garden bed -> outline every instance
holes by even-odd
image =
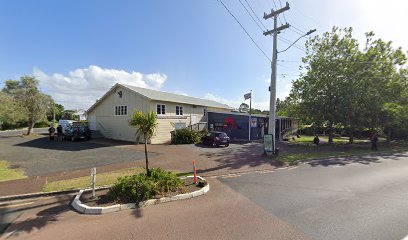
[[[152,199],[136,203],[113,201],[108,197],[108,193],[109,189],[102,189],[96,191],[96,197],[92,199],[92,191],[89,189],[80,191],[71,204],[74,209],[81,213],[88,214],[101,214],[118,211],[126,209],[138,208],[156,204],[179,200],[191,198],[199,196],[204,194],[209,191],[209,185],[202,177],[197,177],[199,182],[204,183],[201,185],[195,185],[192,176],[189,176],[182,179],[184,183],[184,187],[179,189],[178,191],[170,192],[163,195],[157,195]]]
[[[108,206],[118,204],[125,204],[130,202],[124,202],[114,201],[110,200],[107,194],[109,190],[110,189],[103,189],[101,190],[97,190],[95,196],[96,194],[95,198],[92,198],[92,191],[87,191],[82,194],[80,198],[80,201],[85,204],[89,206],[95,207],[96,206]],[[184,183],[184,187],[174,192],[168,192],[167,194],[163,195],[157,195],[152,199],[158,199],[164,197],[172,197],[181,194],[193,192],[201,189],[201,187],[196,186],[194,183],[193,178],[187,178],[183,179]]]

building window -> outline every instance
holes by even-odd
[[[183,107],[181,106],[176,106],[176,115],[183,115]]]
[[[162,115],[166,114],[166,112],[165,105],[161,104],[157,104],[157,115]]]
[[[127,106],[115,106],[115,116],[126,116],[127,114]]]
[[[206,109],[203,109],[203,116],[206,116]]]

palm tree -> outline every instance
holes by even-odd
[[[136,111],[130,120],[129,124],[137,129],[136,133],[138,136],[142,136],[144,138],[145,146],[145,152],[146,168],[147,174],[149,177],[150,173],[149,169],[148,152],[147,143],[154,135],[156,130],[157,124],[157,118],[156,114],[152,111],[148,113],[144,114],[140,111]]]

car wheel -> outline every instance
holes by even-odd
[[[214,141],[211,146],[215,148],[216,146],[217,148],[217,145]]]
[[[225,147],[228,147],[229,145],[229,143],[227,143],[226,142]]]

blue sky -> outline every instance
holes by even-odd
[[[35,75],[40,81],[41,89],[68,108],[87,108],[116,82],[120,82],[220,101],[236,107],[243,101],[243,94],[252,89],[254,107],[268,109],[268,82],[270,75],[270,63],[245,34],[241,28],[217,0],[195,1],[187,0],[165,1],[131,1],[124,0],[112,1],[100,0],[96,1],[72,0],[68,1],[40,0],[35,1],[3,0],[0,4],[0,88],[6,79],[18,79],[22,74]],[[318,35],[330,30],[333,25],[344,27],[352,26],[355,30],[355,37],[362,40],[365,32],[372,30],[385,40],[392,40],[406,51],[408,47],[408,36],[404,26],[407,22],[408,5],[402,0],[378,1],[360,0],[329,1],[317,0],[303,1],[289,1],[291,9],[280,18],[305,32],[316,27]],[[277,96],[282,98],[288,94],[292,81],[299,73],[298,67],[304,52],[295,47],[279,55]],[[223,0],[264,51],[271,57],[272,38],[263,36],[258,26],[254,23],[238,0]],[[263,21],[262,15],[281,3],[276,0],[247,0],[267,28],[271,29],[273,21]],[[285,42],[295,40],[299,35],[290,29],[279,34],[278,50],[289,46]],[[301,48],[304,43],[302,39],[298,44]],[[240,1],[247,6],[245,0]]]

